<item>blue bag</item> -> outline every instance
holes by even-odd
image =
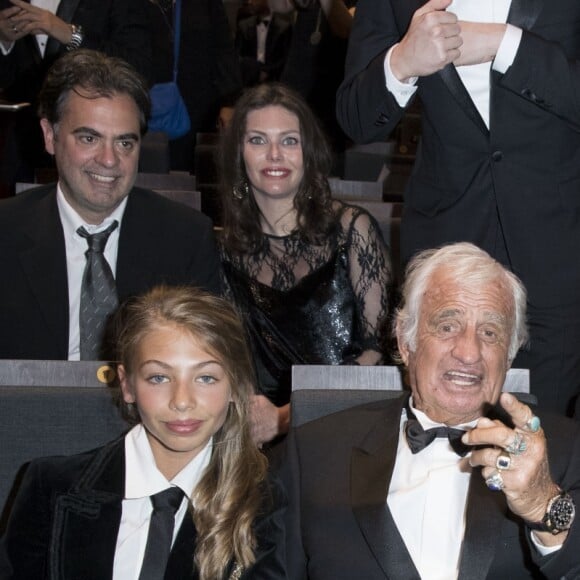
[[[151,116],[148,125],[150,131],[161,131],[167,134],[170,141],[189,133],[191,126],[190,118],[176,81],[178,68],[181,13],[181,0],[176,0],[174,8],[174,49],[173,82],[154,84],[150,90],[151,105],[152,104]]]

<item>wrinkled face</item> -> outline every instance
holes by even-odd
[[[508,360],[509,343],[514,320],[513,300],[506,286],[499,282],[486,283],[474,288],[453,279],[448,270],[444,267],[437,269],[429,281],[421,306],[415,352],[410,351],[398,332],[399,350],[407,367],[415,405],[433,420],[451,425],[455,425],[473,420],[481,415],[486,403],[494,404],[499,397],[509,365]]]
[[[148,436],[158,469],[170,480],[195,457],[225,422],[231,397],[231,386],[222,362],[206,351],[200,342],[186,330],[177,325],[168,323],[160,326],[145,335],[137,350],[131,374],[127,374],[123,366],[118,367],[124,401],[128,403],[135,403]]]
[[[299,120],[297,116],[281,106],[269,106],[249,112],[247,118],[243,146],[243,157],[248,178],[258,205],[261,201],[276,200],[283,200],[291,203],[296,195],[304,174],[303,157]]]
[[[87,223],[100,224],[119,204],[127,195],[133,186],[138,168],[140,141],[139,113],[137,105],[128,95],[115,95],[110,98],[86,98],[71,90],[59,121],[54,127],[46,118],[41,120],[46,150],[55,156],[61,188],[68,202]]]

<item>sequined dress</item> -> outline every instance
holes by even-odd
[[[318,246],[307,243],[296,234],[280,237],[264,235],[263,249],[256,254],[232,255],[221,246],[226,293],[243,313],[254,357],[261,392],[278,407],[289,402],[291,390],[291,365],[296,364],[350,364],[366,350],[378,351],[377,330],[379,323],[387,314],[390,277],[389,255],[376,222],[362,209],[336,202],[338,226],[326,244]]]

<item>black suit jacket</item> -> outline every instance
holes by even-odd
[[[460,240],[472,241],[494,254],[494,240],[485,239],[499,216],[512,268],[524,280],[532,303],[540,307],[579,302],[580,270],[576,256],[580,241],[580,106],[580,3],[575,0],[512,0],[508,21],[524,31],[513,65],[503,74],[491,72],[490,130],[485,125],[453,66],[418,80],[418,92],[422,106],[422,139],[406,193],[402,237],[402,252],[404,260],[420,249]],[[423,0],[359,0],[352,30],[344,80],[337,95],[337,115],[344,129],[357,141],[385,140],[405,113],[385,86],[383,63],[386,51],[406,33],[412,16]]]
[[[288,490],[290,507],[287,513],[287,561],[289,577],[293,580],[350,580],[357,578],[368,580],[419,580],[419,575],[397,529],[386,501],[397,449],[401,410],[406,399],[405,395],[399,398],[361,406],[306,424],[290,434],[281,471]],[[563,547],[556,555],[538,558],[529,544],[526,530],[520,521],[508,513],[504,494],[488,490],[479,472],[473,472],[470,484],[466,514],[466,529],[460,562],[459,580],[555,578],[579,578],[572,570],[580,565],[580,522],[577,518]],[[547,435],[552,476],[563,489],[569,490],[578,505],[580,501],[580,431],[576,423],[560,418],[541,417]],[[445,533],[445,522],[441,522],[441,533]]]
[[[64,236],[57,207],[55,185],[41,187],[0,202],[0,256],[6,275],[6,283],[0,285],[0,358],[29,359],[66,359],[68,354],[69,314],[66,255]],[[121,225],[116,270],[116,284],[120,301],[143,292],[158,284],[198,286],[215,293],[220,292],[219,271],[220,265],[210,220],[202,214],[183,205],[168,200],[149,190],[134,188],[130,193]]]
[[[291,39],[292,29],[289,21],[274,13],[270,17],[270,21],[266,38],[265,57],[265,63],[257,62],[257,23],[259,19],[255,16],[251,16],[238,22],[236,36],[236,47],[241,60],[242,75],[245,87],[260,82],[260,72],[266,73],[266,81],[275,81],[279,79],[286,62]]]
[[[35,460],[29,466],[17,497],[6,532],[0,545],[0,577],[5,580],[103,580],[112,577],[116,542],[121,518],[125,476],[124,437],[105,446],[86,453],[67,457],[54,457]],[[257,563],[241,577],[247,579],[283,579],[285,575],[281,556],[283,548],[281,520],[282,497],[278,488],[273,487],[274,507],[260,516],[256,523],[257,549]],[[196,533],[192,518],[187,513],[172,548],[165,576],[166,580],[192,580],[198,577],[193,562]]]

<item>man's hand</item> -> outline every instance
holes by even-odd
[[[506,30],[506,24],[497,23],[479,23],[475,22],[459,21],[462,43],[459,56],[453,61],[456,66],[479,64],[492,61],[496,55]]]
[[[499,455],[506,455],[506,449],[520,438],[526,447],[520,454],[513,453],[508,454],[510,461],[509,467],[499,471],[504,486],[502,490],[506,497],[508,506],[513,513],[527,521],[540,522],[545,513],[549,500],[559,493],[559,488],[551,479],[548,462],[546,441],[542,428],[533,433],[525,424],[533,417],[532,409],[520,402],[512,394],[503,393],[499,402],[512,418],[516,429],[511,429],[498,420],[483,418],[479,419],[476,428],[466,433],[462,439],[464,443],[471,445],[484,445],[483,449],[473,450],[469,461],[472,466],[482,466],[482,476],[486,479],[498,472],[497,463]],[[555,536],[548,532],[535,532],[542,543],[549,545],[561,544],[566,536],[566,532]]]
[[[70,25],[49,11],[32,5],[21,0],[11,0],[15,7],[19,9],[17,13],[11,17],[13,23],[20,32],[22,36],[29,34],[45,34],[57,40],[63,44],[67,44],[71,41],[72,35],[72,30]]]
[[[256,395],[252,398],[250,411],[251,413],[251,431],[253,440],[256,444],[261,445],[274,439],[278,435],[286,433],[289,427],[289,414],[290,406],[289,404],[282,407],[277,407],[272,403],[263,395]]]
[[[403,82],[412,77],[426,76],[435,73],[460,57],[460,49],[462,42],[459,23],[455,14],[444,11],[450,4],[452,0],[430,0],[414,13],[409,28],[399,44],[395,46],[391,55],[390,66],[396,78]]]
[[[9,44],[25,36],[28,34],[20,29],[15,18],[20,13],[21,9],[15,6],[0,11],[0,42],[7,44]]]

